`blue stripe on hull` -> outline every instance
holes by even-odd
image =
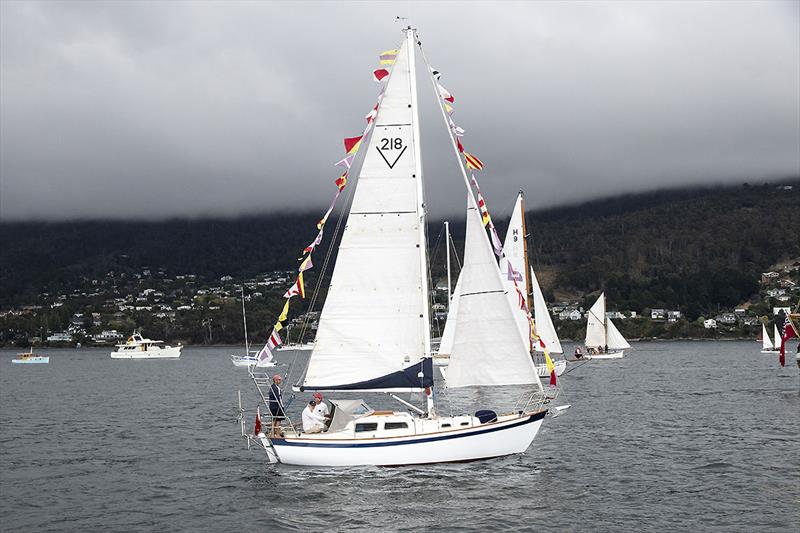
[[[496,431],[500,431],[524,425],[543,419],[548,411],[542,411],[528,416],[528,418],[520,421],[513,424],[487,428],[482,430],[468,433],[449,434],[431,437],[427,437],[414,440],[383,442],[369,442],[338,444],[340,443],[331,444],[319,442],[298,442],[280,438],[271,439],[274,446],[314,447],[325,448],[365,448],[408,445],[459,438],[488,434]]]

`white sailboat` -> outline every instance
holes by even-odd
[[[425,230],[426,210],[423,193],[415,66],[415,30],[407,28],[377,112],[322,311],[315,344],[305,374],[296,390],[309,391],[384,393],[421,392],[427,400],[426,411],[400,400],[421,416],[413,416],[407,412],[374,411],[361,400],[332,400],[333,409],[330,427],[322,433],[306,434],[290,426],[280,437],[257,435],[271,462],[324,466],[367,465],[400,465],[473,460],[525,452],[535,437],[545,416],[541,383],[516,328],[489,242],[470,192],[467,228],[468,247],[461,278],[461,293],[451,353],[448,387],[524,384],[536,386],[536,407],[533,393],[522,407],[504,415],[485,410],[456,416],[439,416],[434,407],[429,308],[428,263]],[[469,189],[464,167],[461,172]]]
[[[588,312],[585,345],[591,359],[618,359],[624,357],[624,350],[632,348],[616,327],[611,319],[606,317],[605,296],[602,292],[598,299]]]
[[[780,333],[776,322],[773,326],[774,330],[774,335],[773,333],[774,339],[773,348],[775,352],[779,353],[782,342],[782,337]]]
[[[249,342],[248,338],[246,316],[244,288],[243,286],[241,290],[242,304],[243,322],[245,346],[244,354],[233,354],[230,356],[233,364],[237,367],[248,367],[258,363],[258,359],[255,354],[251,354]]]
[[[764,323],[762,323],[762,348],[761,353],[770,354],[774,354],[779,352],[780,344],[778,344],[776,348],[771,339],[767,331],[766,327]]]
[[[527,231],[524,212],[524,195],[520,190],[513,210],[503,245],[504,257],[500,259],[500,268],[507,290],[507,294],[512,306],[516,306],[518,297],[515,288],[515,282],[526,291],[528,308],[533,310],[533,316],[537,334],[545,345],[551,356],[564,353],[550,316],[540,287],[528,259],[527,246]],[[536,367],[540,377],[550,376],[542,355],[544,350],[537,341],[534,345],[534,355]],[[526,339],[529,334],[529,325],[526,313],[515,313],[516,323],[521,335]],[[565,359],[552,357],[557,376],[561,376],[566,369],[567,363]]]

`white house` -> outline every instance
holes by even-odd
[[[774,307],[773,309],[773,313],[774,315],[778,315],[781,313],[788,314],[792,311],[790,307]]]
[[[47,337],[47,342],[72,342],[73,338],[69,333],[65,332],[56,332]]]
[[[675,311],[667,311],[667,318],[668,322],[675,322],[681,318],[681,312],[677,310],[673,310]]]
[[[707,329],[716,329],[717,327],[717,323],[715,319],[708,319],[704,321],[704,328]]]
[[[666,313],[665,309],[651,309],[651,319],[654,320],[664,320],[666,315]]]

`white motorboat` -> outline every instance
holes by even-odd
[[[180,357],[182,347],[180,344],[176,347],[166,346],[161,346],[163,341],[144,338],[139,332],[135,332],[127,339],[126,343],[116,345],[117,350],[110,354],[110,358],[121,359],[175,359]]]
[[[403,465],[474,460],[525,452],[532,442],[546,414],[544,391],[524,339],[519,334],[496,260],[455,138],[459,131],[445,109],[447,92],[438,82],[426,58],[425,63],[468,192],[467,229],[461,296],[447,378],[447,388],[512,385],[525,387],[522,399],[507,415],[482,408],[473,414],[440,417],[435,408],[426,239],[426,219],[418,112],[415,49],[420,40],[410,26],[399,49],[385,52],[387,66],[376,79],[388,79],[362,137],[366,148],[318,326],[316,340],[303,376],[293,390],[306,392],[323,391],[330,393],[388,393],[419,416],[403,411],[375,411],[359,400],[330,399],[334,409],[329,429],[321,433],[305,434],[288,422],[281,435],[255,435],[271,462],[316,466]],[[251,375],[266,406],[269,376],[251,369]],[[420,392],[427,405],[424,410],[394,395],[399,392]]]
[[[587,327],[585,343],[587,350],[586,356],[593,360],[619,359],[624,357],[624,350],[632,348],[616,327],[612,320],[606,316],[606,307],[605,296],[603,292],[589,310],[587,318]]]
[[[31,347],[29,353],[23,353],[17,354],[16,358],[12,359],[12,363],[19,364],[49,364],[49,356],[38,355],[33,353],[33,348]]]

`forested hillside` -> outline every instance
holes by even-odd
[[[662,307],[682,309],[691,319],[703,313],[739,304],[757,293],[759,274],[780,259],[800,255],[800,179],[776,184],[674,190],[616,197],[585,204],[528,213],[532,261],[541,272],[547,296],[586,298],[603,288],[616,309]],[[73,288],[108,272],[140,271],[144,267],[162,268],[173,274],[192,274],[212,280],[227,274],[240,279],[264,272],[294,268],[300,250],[314,238],[318,213],[268,215],[227,220],[177,220],[158,222],[87,221],[56,223],[0,223],[0,308],[34,303],[42,291]],[[432,247],[441,225],[431,220],[429,232]],[[435,273],[442,272],[442,253],[438,249]],[[463,224],[453,223],[456,240],[463,232]],[[500,213],[494,213],[501,234],[505,228]],[[333,223],[324,243],[329,243]]]

